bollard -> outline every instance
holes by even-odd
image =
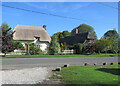
[[[83,64],[86,66],[89,64],[87,63]]]
[[[61,67],[57,67],[56,70],[57,71],[61,71]]]
[[[113,62],[109,64],[111,65],[115,64],[113,63]]]
[[[108,63],[103,63],[103,65],[106,65]]]
[[[65,64],[64,67],[69,67],[69,64]]]
[[[96,63],[93,64],[96,65]]]

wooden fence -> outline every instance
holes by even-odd
[[[74,54],[75,52],[75,50],[71,49],[73,50],[63,50],[61,54],[66,54],[64,55],[69,54]]]

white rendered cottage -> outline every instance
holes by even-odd
[[[22,25],[18,25],[14,28],[13,32],[14,30],[15,32],[13,36],[13,39],[16,40],[20,41],[23,45],[25,49],[28,49],[28,43],[35,43],[37,47],[39,47],[42,51],[46,51],[46,48],[49,47],[49,42],[50,44],[51,39],[46,30],[46,25],[43,25],[43,27],[34,26]]]

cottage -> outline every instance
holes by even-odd
[[[73,45],[79,43],[80,43],[84,44],[82,43],[86,44],[94,42],[95,38],[95,37],[92,36],[90,32],[78,33],[78,29],[76,29],[75,34],[72,34],[72,36],[67,36],[63,38],[60,39],[60,43],[66,43],[68,45]]]
[[[49,35],[46,30],[46,25],[43,25],[43,27],[34,26],[22,25],[18,25],[13,29],[15,30],[12,30],[16,32],[13,34],[13,39],[16,40],[20,41],[23,45],[25,49],[28,49],[28,43],[35,43],[37,47],[39,47],[42,51],[46,51],[46,48],[49,47],[49,42],[50,44],[51,39]]]

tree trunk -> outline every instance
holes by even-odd
[[[4,54],[4,57],[6,57],[6,51]]]
[[[100,54],[100,51],[97,52]]]

